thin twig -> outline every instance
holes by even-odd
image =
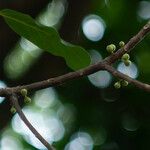
[[[41,135],[33,126],[28,120],[21,109],[21,107],[19,105],[17,96],[14,94],[10,96],[10,101],[11,99],[12,104],[15,108],[18,114],[22,120],[30,130],[37,138],[37,140],[38,138],[40,142],[49,150],[55,150]]]
[[[103,60],[108,62],[108,64],[112,64],[116,61],[121,58],[124,53],[128,53],[140,42],[144,39],[144,37],[150,33],[150,20],[138,33],[129,40],[125,46],[117,51],[113,54],[106,58],[104,59],[106,60]]]
[[[143,83],[137,80],[133,79],[130,77],[116,70],[116,69],[109,65],[106,65],[105,67],[107,71],[111,73],[112,75],[121,79],[123,79],[129,82],[130,83],[134,84],[135,86],[148,92],[150,92],[150,85],[145,83]]]
[[[46,80],[30,84],[21,86],[14,87],[8,88],[0,88],[0,96],[4,96],[4,97],[8,95],[8,92],[18,93],[24,88],[28,90],[37,90],[53,86],[56,86],[64,83],[71,80],[76,79],[80,77],[86,76],[101,70],[106,70],[106,66],[109,65],[111,66],[114,62],[121,58],[122,55],[127,52],[129,53],[144,37],[150,33],[150,20],[135,36],[130,39],[128,43],[124,46],[124,48],[119,49],[119,50],[110,56],[105,58],[104,60],[95,64],[74,72],[67,73],[67,74]],[[149,86],[146,86],[142,89],[148,91],[149,91]],[[142,86],[137,86],[140,84],[135,84],[138,88],[142,88]],[[142,83],[138,81],[141,85]],[[120,76],[120,74],[117,75]],[[116,72],[118,73],[117,70]],[[130,82],[133,83],[135,82]]]

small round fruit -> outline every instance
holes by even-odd
[[[26,96],[24,100],[25,103],[31,103],[31,98],[30,98]]]
[[[122,86],[128,86],[128,81],[123,80],[121,83]]]
[[[124,60],[124,64],[127,66],[130,66],[131,65],[131,61],[130,60],[126,60],[125,62]]]
[[[121,88],[121,86],[120,82],[116,82],[114,85],[115,88],[117,89]]]
[[[109,53],[113,53],[116,49],[116,46],[113,44],[111,44],[107,46],[106,49]]]
[[[122,41],[120,41],[119,44],[120,47],[124,47],[125,43]]]
[[[26,96],[27,94],[27,90],[26,89],[22,89],[21,92],[22,96]]]
[[[126,53],[127,54],[125,54],[122,56],[122,60],[125,61],[130,59],[130,55]]]
[[[11,107],[10,111],[12,111],[10,112],[14,114],[16,111],[15,107]]]

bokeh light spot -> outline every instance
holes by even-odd
[[[93,74],[88,76],[89,81],[95,86],[99,88],[105,88],[109,86],[112,80],[112,77],[109,72],[105,71],[99,71]]]
[[[105,24],[102,18],[96,15],[90,15],[86,17],[85,17],[82,23],[82,26],[83,32],[87,39],[91,40],[92,41],[96,41],[94,42],[101,40],[104,34],[105,30]]]
[[[50,4],[49,2],[47,9],[42,13],[44,14],[42,14],[38,17],[38,21],[42,24],[46,26],[56,26],[60,21],[60,20],[63,16],[65,12],[65,1],[59,0],[60,1],[56,0],[53,0]]]
[[[104,144],[107,138],[107,134],[106,129],[101,126],[100,127],[95,129],[95,131],[92,131],[91,135],[94,142],[94,145],[100,145]]]
[[[84,132],[77,132],[79,133],[75,133],[71,138],[70,144],[69,142],[66,146],[65,149],[66,150],[92,150],[93,148],[93,144],[94,144],[92,139],[90,135],[88,133]]]
[[[65,129],[61,121],[57,116],[56,114],[51,112],[45,111],[39,111],[33,108],[34,107],[27,107],[23,108],[23,110],[25,114],[28,119],[32,124],[45,139],[51,143],[61,140],[63,138],[65,131]],[[17,114],[13,117],[12,122],[12,126],[14,131],[21,134],[28,143],[39,149],[45,149],[45,148],[33,134],[26,126],[22,121]]]
[[[136,131],[140,126],[140,124],[138,120],[133,116],[129,114],[124,114],[122,117],[122,125],[125,130],[130,131]]]
[[[74,105],[72,104],[65,104],[63,105],[58,109],[57,114],[60,119],[63,123],[66,129],[66,132],[69,132],[73,127],[74,122],[75,124],[76,114],[76,109]]]
[[[6,88],[7,86],[4,81],[1,81],[0,79],[0,88]],[[4,97],[0,97],[0,103],[2,103],[4,99]]]
[[[95,86],[99,88],[105,88],[109,86],[111,82],[112,78],[111,74],[109,72],[105,71],[99,71],[95,73],[88,76],[89,81]],[[91,50],[90,52],[91,60],[91,64],[97,63],[98,62],[102,60],[102,56],[101,55],[98,51],[94,50]]]
[[[52,88],[48,88],[46,89],[40,90],[36,92],[35,93],[34,98],[33,98],[36,105],[37,106],[44,109],[45,108],[47,108],[54,105],[55,104],[57,100],[56,99],[57,96],[55,95],[57,95],[54,89]]]
[[[124,74],[128,75],[130,77],[135,79],[136,77],[137,79],[138,74],[138,70],[136,65],[132,62],[130,66],[125,66],[123,62],[122,62],[118,65],[117,70]]]
[[[16,136],[15,135],[12,131],[11,129],[7,128],[3,133],[1,137],[0,144],[0,150],[23,150],[24,149],[22,143],[21,144],[22,141]]]
[[[139,5],[138,12],[137,12],[139,17],[146,20],[149,19],[150,19],[150,2],[148,1],[142,1],[138,3],[140,4]]]
[[[101,55],[98,51],[94,50],[90,50],[89,53],[91,57],[91,64],[93,64],[98,62],[102,60],[102,56]]]

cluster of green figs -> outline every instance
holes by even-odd
[[[131,65],[130,56],[129,54],[125,53],[121,58],[122,62],[126,65],[124,66],[130,66]],[[121,86],[127,86],[128,85],[128,81],[127,81],[120,79],[119,81],[115,82],[114,87],[117,89],[121,88]],[[106,47],[107,52],[111,53],[112,54],[115,52],[116,48],[117,47],[113,44],[111,44]],[[120,40],[119,45],[122,49],[125,45],[126,44],[122,41],[121,42]]]

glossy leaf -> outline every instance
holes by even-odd
[[[1,11],[0,10],[0,15],[4,18],[8,25],[17,33],[30,41],[36,45],[40,48],[49,52],[54,55],[63,57],[66,61],[67,65],[71,68],[75,70],[88,66],[90,63],[90,57],[89,55],[82,47],[73,45],[62,40],[59,35],[57,31],[54,28],[45,26],[42,25],[37,22],[28,15],[18,12],[17,12],[13,10],[6,9]]]

